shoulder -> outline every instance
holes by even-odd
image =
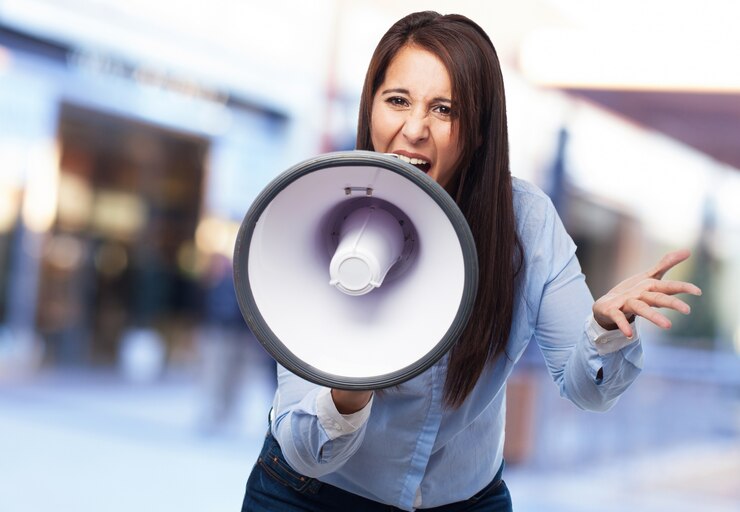
[[[544,225],[549,223],[557,215],[551,200],[540,188],[533,184],[520,178],[512,177],[513,206],[517,225],[517,230],[522,241],[526,241],[540,234]]]
[[[546,193],[537,186],[530,182],[520,178],[512,176],[511,180],[515,206],[516,206],[517,201],[522,202],[534,203],[551,202]]]
[[[562,270],[575,255],[576,246],[566,230],[550,198],[539,187],[520,179],[512,178],[513,198],[517,232],[523,249],[528,278],[538,287],[549,281]]]

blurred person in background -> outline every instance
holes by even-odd
[[[209,256],[209,263],[202,282],[204,305],[205,325],[199,337],[199,348],[202,358],[201,378],[202,384],[202,397],[199,428],[205,433],[213,433],[225,427],[234,416],[238,405],[239,392],[247,357],[247,345],[244,338],[251,335],[243,322],[234,291],[231,260],[220,253],[214,253]]]
[[[505,97],[499,60],[490,39],[478,25],[464,16],[421,12],[402,18],[382,38],[371,59],[361,99],[356,148],[396,154],[420,168],[449,192],[465,215],[476,241],[480,268],[478,294],[470,321],[453,349],[427,372],[396,387],[378,392],[329,389],[312,384],[278,367],[278,384],[264,446],[248,480],[242,511],[376,511],[425,509],[439,511],[512,511],[511,497],[502,477],[506,382],[527,344],[537,342],[561,394],[582,409],[601,411],[609,409],[640,373],[643,353],[635,318],[640,317],[667,329],[671,322],[655,308],[669,308],[687,314],[690,307],[674,295],[681,293],[699,295],[702,291],[688,282],[661,280],[667,271],[690,256],[687,250],[669,253],[651,269],[623,281],[595,302],[587,287],[572,243],[548,197],[533,185],[510,176]]]

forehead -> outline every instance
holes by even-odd
[[[449,98],[451,94],[451,82],[449,74],[443,62],[435,54],[415,46],[406,46],[400,49],[391,61],[385,73],[385,79],[378,92],[382,93],[385,88],[405,88],[410,92],[423,95],[432,94],[436,96],[443,95]]]

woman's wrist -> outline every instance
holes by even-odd
[[[332,399],[339,413],[344,415],[358,412],[366,406],[372,397],[373,393],[372,391],[350,391],[346,390],[332,389],[331,392]]]

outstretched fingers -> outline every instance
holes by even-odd
[[[645,281],[640,285],[644,290],[652,292],[657,292],[669,295],[674,295],[683,293],[700,296],[702,293],[701,289],[691,283],[680,281],[651,279]]]
[[[628,319],[634,316],[640,316],[660,327],[666,329],[671,328],[671,321],[656,308],[669,308],[684,314],[689,314],[691,308],[684,301],[674,296],[678,294],[702,295],[701,289],[691,283],[673,280],[663,280],[664,275],[673,267],[689,258],[691,252],[685,249],[668,253],[650,270],[633,276],[623,281],[594,303],[593,310],[595,321],[605,329],[619,328],[627,337],[632,337],[633,333]]]
[[[643,301],[638,299],[628,299],[622,309],[626,313],[630,313],[642,317],[660,327],[664,329],[669,329],[672,325],[671,321],[663,314]]]
[[[690,314],[690,306],[683,301],[673,296],[655,292],[646,291],[641,294],[640,298],[646,303],[654,307],[669,308],[684,314]]]
[[[636,294],[626,299],[622,308],[625,314],[632,314],[640,316],[664,329],[669,329],[673,323],[664,315],[655,308],[669,308],[684,314],[690,314],[690,306],[682,300],[673,295],[683,293],[701,296],[701,290],[690,282],[650,279],[645,281],[639,286]]]

